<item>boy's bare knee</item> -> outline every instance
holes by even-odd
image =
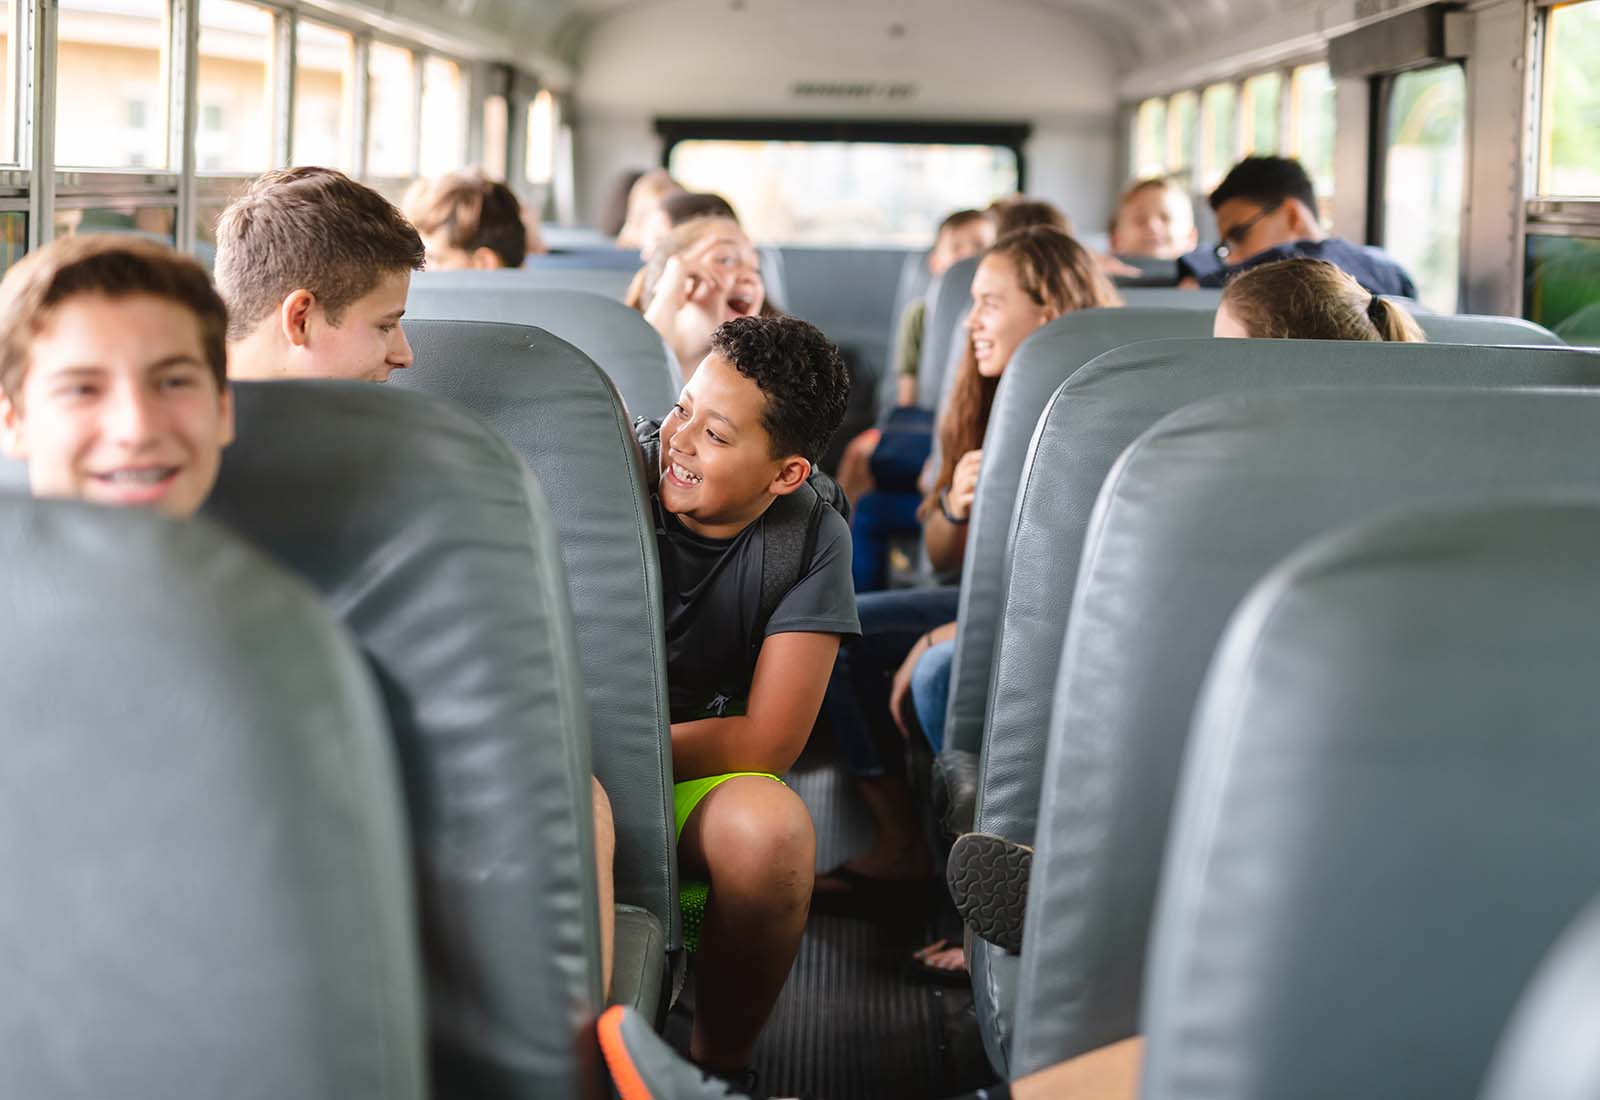
[[[764,781],[771,789],[724,804],[705,840],[706,855],[715,891],[738,891],[786,903],[794,896],[809,897],[815,864],[815,829],[802,801],[789,789]]]

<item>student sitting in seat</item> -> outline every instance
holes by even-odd
[[[646,220],[641,231],[640,256],[642,262],[648,263],[659,243],[675,228],[696,218],[713,217],[724,218],[738,223],[739,219],[731,204],[721,196],[713,193],[697,193],[677,190],[664,196]]]
[[[215,272],[218,289],[228,304],[230,376],[236,380],[271,380],[295,377],[385,381],[393,370],[408,367],[414,358],[399,321],[404,312],[411,272],[422,267],[426,251],[416,229],[380,194],[331,169],[303,167],[266,172],[225,209],[218,222]]]
[[[827,713],[876,825],[874,845],[818,880],[816,905],[834,912],[863,916],[907,897],[906,882],[925,880],[932,869],[903,772],[903,746],[894,728],[910,729],[906,708],[913,669],[929,648],[954,640],[959,588],[947,587],[868,593],[858,600],[864,636],[842,648],[827,692]],[[962,563],[991,405],[1000,379],[1023,340],[1056,317],[1071,310],[1119,305],[1121,301],[1087,249],[1056,229],[1036,227],[999,238],[980,263],[972,285],[973,308],[967,323],[967,344],[940,427],[942,464],[921,507],[925,547],[936,568],[958,572]],[[927,970],[952,971],[962,964],[957,947],[934,958],[918,958]],[[932,725],[924,731],[937,752],[939,733]]]
[[[811,733],[840,639],[858,634],[846,523],[808,484],[813,465],[844,416],[850,380],[838,352],[815,328],[797,319],[740,317],[716,328],[708,351],[659,429],[658,483],[653,494],[665,613],[675,806],[682,876],[709,881],[711,891],[699,931],[692,1058],[703,1066],[731,1078],[746,1074],[753,1046],[793,964],[805,924],[814,870],[814,832],[806,807],[777,777],[792,766]]]
[[[672,230],[658,245],[649,263],[635,275],[623,303],[639,311],[663,337],[676,356],[685,379],[689,378],[710,350],[712,333],[723,323],[736,317],[773,314],[777,312],[767,305],[758,252],[736,222],[722,217],[695,218]]]
[[[519,199],[505,184],[490,179],[477,172],[458,172],[428,180],[418,180],[407,193],[403,211],[417,229],[425,248],[425,262],[428,270],[496,269],[521,267],[528,253],[528,233]]]
[[[616,237],[615,244],[618,249],[641,249],[643,242],[645,227],[667,195],[685,190],[666,170],[658,168],[642,174],[633,183],[628,192],[625,222]]]
[[[1113,254],[1124,257],[1175,260],[1193,250],[1199,244],[1192,201],[1183,186],[1170,177],[1140,179],[1128,187],[1120,197],[1110,228],[1109,242]]]
[[[72,237],[56,241],[19,261],[0,283],[0,443],[6,453],[25,462],[34,496],[77,499],[100,504],[149,507],[175,519],[191,516],[209,495],[220,469],[221,451],[234,438],[233,410],[226,375],[226,309],[199,263],[161,244],[121,235]]]
[[[1209,198],[1221,243],[1215,249],[1194,251],[1180,260],[1181,286],[1223,287],[1234,275],[1250,267],[1296,256],[1324,259],[1346,271],[1371,293],[1416,298],[1416,287],[1410,276],[1383,250],[1325,235],[1319,219],[1314,185],[1302,165],[1294,159],[1265,156],[1247,158],[1236,165]]]
[[[1215,337],[1424,342],[1425,334],[1404,307],[1365,290],[1352,276],[1326,260],[1295,258],[1253,267],[1235,277],[1224,290],[1214,324]]]

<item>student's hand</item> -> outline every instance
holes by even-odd
[[[910,691],[912,679],[917,663],[930,647],[928,634],[924,634],[915,644],[894,675],[889,702],[890,713],[902,737],[909,740],[915,727],[914,712]]]
[[[1102,273],[1109,277],[1121,276],[1126,277],[1138,277],[1143,273],[1137,268],[1122,261],[1110,253],[1095,253],[1094,258]]]
[[[952,476],[952,482],[946,496],[949,513],[957,522],[969,519],[975,497],[982,456],[982,448],[969,451],[958,461]]]

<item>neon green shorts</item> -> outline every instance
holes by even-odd
[[[741,776],[761,776],[782,783],[779,777],[770,773],[752,772],[734,772],[688,780],[674,784],[673,796],[675,819],[675,838],[680,838],[685,823],[698,804],[715,788],[728,780]]]

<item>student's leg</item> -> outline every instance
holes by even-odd
[[[913,672],[910,690],[918,723],[933,752],[937,754],[942,750],[945,719],[946,719],[955,644],[954,639],[933,645],[919,658]]]
[[[709,880],[710,892],[696,959],[695,1015],[690,1054],[695,1061],[713,1070],[736,1071],[749,1063],[756,1040],[792,968],[806,921],[814,874],[815,834],[809,814],[798,796],[783,784],[763,776],[736,776],[707,793],[685,820],[679,842],[680,865],[686,877]]]
[[[611,806],[607,795],[597,778],[592,778],[592,791],[595,847],[603,976],[603,995],[609,999],[613,966],[615,927],[614,884],[615,829]]]
[[[874,491],[857,498],[851,518],[853,583],[857,593],[881,591],[887,587],[889,576],[889,542],[891,535],[918,531],[916,513],[921,499],[913,494]]]
[[[856,874],[883,878],[927,875],[929,862],[903,770],[903,748],[887,707],[894,673],[919,638],[929,630],[955,619],[959,590],[951,587],[865,594],[856,601],[863,634],[841,646],[823,706],[876,826],[873,846],[844,865]]]

